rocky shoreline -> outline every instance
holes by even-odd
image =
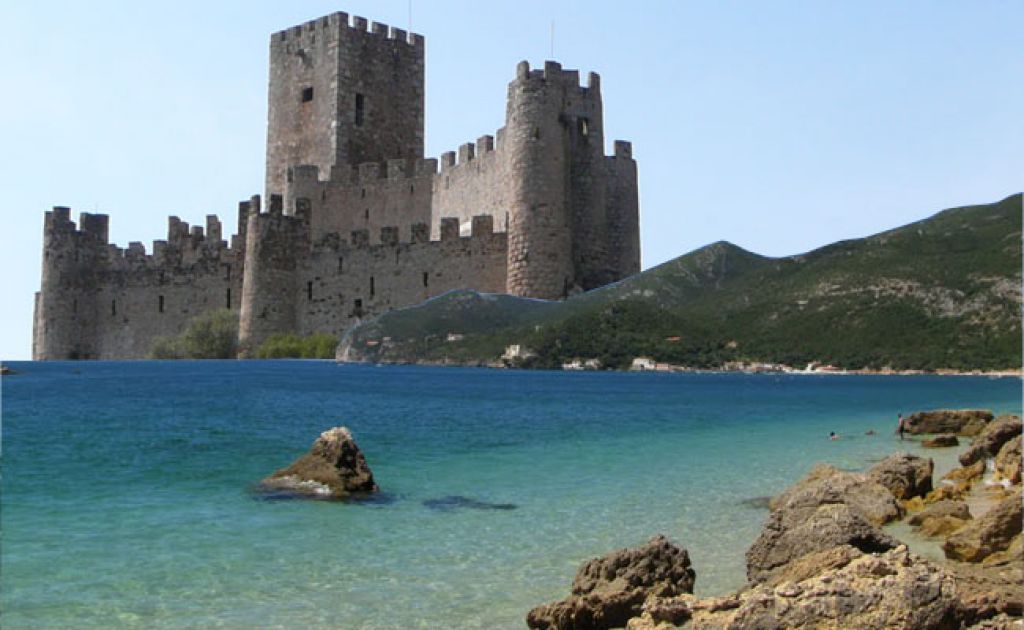
[[[1020,628],[1024,611],[1024,550],[1022,546],[1021,421],[1019,416],[994,417],[990,412],[975,410],[940,410],[909,415],[906,425],[910,434],[942,434],[974,439],[960,456],[960,465],[935,482],[933,460],[895,452],[865,473],[850,473],[822,464],[769,502],[770,512],[759,536],[746,552],[748,586],[724,597],[698,598],[691,594],[700,570],[691,567],[687,550],[659,535],[642,547],[620,550],[583,564],[566,599],[532,608],[526,619],[530,628],[579,630],[624,627],[632,630],[691,628]],[[881,527],[898,522],[913,528],[914,536],[941,542],[945,560],[930,560],[913,552],[910,546]]]

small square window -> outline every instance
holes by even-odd
[[[302,96],[301,98],[302,102],[309,102],[313,100],[314,91],[313,87],[307,87],[302,90]]]

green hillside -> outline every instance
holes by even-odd
[[[415,307],[392,312],[352,330],[343,341],[338,356],[358,361],[442,361],[481,363],[497,361],[505,346],[516,342],[536,353],[527,366],[556,367],[575,358],[599,358],[606,367],[623,368],[637,355],[691,367],[716,367],[730,361],[760,361],[801,366],[814,360],[850,369],[891,367],[895,369],[1007,369],[1021,366],[1021,235],[1022,195],[1017,194],[998,203],[945,210],[931,218],[863,239],[842,241],[799,256],[767,258],[720,241],[615,284],[559,303],[457,291]]]

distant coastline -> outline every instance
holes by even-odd
[[[752,374],[812,376],[829,375],[848,376],[852,375],[889,376],[940,376],[1006,378],[1024,378],[1024,369],[995,370],[991,371],[973,370],[960,371],[951,369],[923,370],[884,370],[863,369],[849,370],[840,368],[804,370],[787,367],[777,369],[758,366],[736,367],[700,368],[672,365],[662,368],[660,364],[652,369],[635,369],[623,370],[611,368],[575,367],[563,367],[551,371],[622,372],[637,372],[683,374]],[[524,370],[541,369],[518,366],[499,361],[481,361],[435,360],[422,359],[420,360],[398,360],[368,361],[337,360],[339,364],[411,365],[437,367],[466,367],[496,369]]]

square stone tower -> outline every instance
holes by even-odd
[[[338,12],[277,33],[271,36],[266,179],[267,195],[284,193],[290,167],[302,164],[316,165],[325,176],[336,166],[405,158],[422,158],[424,149],[424,40],[421,36],[354,16],[350,27],[348,14]]]

